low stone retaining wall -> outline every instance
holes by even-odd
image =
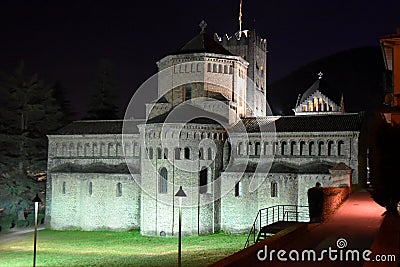
[[[339,207],[348,197],[350,193],[350,188],[348,187],[321,187],[321,190],[323,190],[324,195],[323,212],[322,217],[322,221],[325,221],[331,217],[336,211]]]

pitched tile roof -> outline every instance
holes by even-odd
[[[124,124],[124,120],[84,120],[80,121],[75,121],[66,126],[59,130],[57,134],[64,135],[69,135],[92,134],[122,134],[122,129]],[[138,133],[139,131],[137,127],[138,124],[143,123],[143,120],[132,120],[128,121],[125,121],[125,127],[128,127],[126,132],[133,133]]]
[[[176,107],[173,110],[157,116],[148,120],[146,123],[165,123],[163,122],[172,123],[187,123],[208,124],[219,124],[217,123],[223,124],[228,123],[227,118],[213,112],[209,112],[205,110],[190,104],[184,104]]]
[[[217,42],[214,39],[204,32],[202,32],[197,35],[191,40],[187,43],[177,52],[174,54],[180,54],[201,53],[212,53],[217,54],[228,55],[230,56],[234,54],[232,54],[221,45]]]
[[[264,132],[321,132],[344,131],[356,131],[361,129],[361,125],[364,117],[364,113],[352,113],[348,114],[340,114],[318,115],[294,116],[271,117],[257,118],[247,118],[243,119],[233,127],[233,130],[237,132],[242,132],[246,131],[250,133],[260,132],[260,128]]]

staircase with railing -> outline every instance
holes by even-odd
[[[275,223],[282,222],[309,222],[309,213],[308,206],[288,205],[277,205],[275,206],[268,207],[259,210],[250,231],[244,247],[245,248],[261,240],[266,238],[272,234],[267,231],[269,226]]]

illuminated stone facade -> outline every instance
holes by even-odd
[[[259,209],[278,204],[307,205],[307,190],[318,182],[325,186],[340,186],[359,183],[365,175],[364,150],[362,143],[362,114],[309,114],[305,116],[267,116],[266,94],[266,40],[247,32],[242,35],[243,40],[231,40],[215,37],[216,41],[202,32],[176,53],[163,58],[157,63],[160,71],[158,78],[158,100],[146,105],[148,120],[130,121],[77,121],[61,130],[59,134],[49,136],[48,173],[46,204],[46,219],[51,228],[95,230],[103,229],[120,230],[140,228],[142,235],[165,236],[176,235],[178,227],[178,201],[174,195],[181,185],[188,196],[183,201],[183,234],[205,234],[223,230],[229,232],[244,232],[249,229]],[[168,122],[168,115],[180,108],[184,102],[189,102],[180,112],[183,117],[174,117]],[[248,188],[254,179],[261,182],[254,192]],[[129,133],[122,133],[124,123],[129,124]],[[258,80],[253,84],[247,78],[248,74]],[[249,62],[237,51],[246,51]],[[187,115],[195,114],[196,118],[185,121]]]

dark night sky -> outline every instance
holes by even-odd
[[[167,1],[56,1],[29,1],[16,0],[0,2],[0,70],[10,72],[23,59],[28,71],[38,73],[40,77],[49,83],[59,80],[67,90],[73,108],[80,117],[93,90],[97,61],[102,58],[110,58],[116,67],[116,92],[120,109],[124,110],[135,89],[156,71],[156,62],[169,53],[176,51],[199,32],[198,23],[204,19],[208,24],[207,33],[232,34],[238,30],[238,18],[239,0]],[[269,71],[271,83],[309,62],[347,49],[379,44],[379,38],[387,34],[393,33],[400,24],[400,0],[367,1],[353,0],[318,1],[304,0],[300,1],[288,0],[271,1],[257,0],[243,0],[243,29],[254,28],[269,41]]]

